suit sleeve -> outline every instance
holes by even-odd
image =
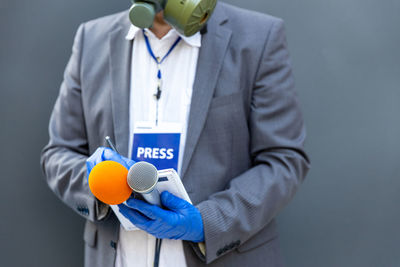
[[[86,176],[86,160],[88,156],[88,144],[83,110],[81,98],[81,89],[80,72],[81,54],[83,45],[84,25],[82,24],[79,28],[76,34],[72,50],[72,54],[66,68],[58,97],[51,115],[49,126],[49,142],[42,151],[41,158],[41,165],[50,189],[65,203],[83,217],[92,221],[98,220],[108,212],[108,207],[102,203],[98,202],[94,196],[90,192]]]
[[[291,199],[308,171],[309,161],[303,149],[303,145],[305,138],[305,129],[295,90],[282,19],[276,20],[270,30],[259,65],[252,92],[251,107],[248,124],[250,128],[251,140],[250,150],[252,159],[252,168],[232,180],[226,190],[216,193],[197,205],[202,215],[205,233],[206,255],[205,259],[208,264],[226,253],[229,249],[221,250],[228,243],[236,240],[231,247],[232,248],[244,243],[266,226]]]

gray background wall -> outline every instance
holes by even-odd
[[[279,216],[282,248],[289,267],[370,266],[400,266],[399,244],[400,240],[400,161],[400,51],[400,2],[396,0],[338,0],[332,1],[230,0],[231,3],[284,18],[300,97],[308,129],[307,149],[312,159],[312,170],[294,200]],[[39,167],[39,153],[47,139],[47,122],[58,91],[64,68],[70,54],[73,36],[80,22],[128,8],[130,1],[83,0],[0,0],[0,174],[0,199],[2,214],[0,218],[0,266],[81,266],[83,257],[83,220],[61,203],[47,188]]]

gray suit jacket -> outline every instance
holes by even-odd
[[[197,246],[185,241],[184,246],[188,266],[281,266],[282,262],[277,241],[277,232],[274,217],[292,198],[308,169],[308,159],[303,150],[305,131],[295,91],[282,20],[270,16],[244,10],[219,3],[203,35],[193,93],[182,171],[182,180],[194,204],[199,208],[204,222],[206,251],[205,258],[198,250]],[[50,141],[43,151],[41,161],[44,172],[50,187],[60,199],[87,219],[84,236],[86,266],[113,266],[118,238],[119,223],[111,211],[105,217],[101,215],[108,207],[96,200],[89,190],[86,177],[85,160],[100,146],[105,146],[104,136],[111,135],[121,155],[128,156],[129,98],[129,84],[132,42],[124,39],[130,25],[126,11],[82,24],[79,28],[74,42],[72,55],[66,69],[60,92],[51,117],[49,129]]]

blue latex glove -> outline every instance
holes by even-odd
[[[117,162],[121,164],[129,170],[131,166],[135,163],[134,161],[124,157],[117,153],[111,149],[106,147],[100,147],[87,159],[86,163],[87,169],[87,178],[88,178],[91,171],[94,167],[94,166],[103,161],[105,161],[109,160]]]
[[[158,238],[167,239],[174,239],[187,240],[195,242],[200,242],[204,241],[204,231],[202,218],[198,209],[188,202],[166,191],[161,193],[160,199],[164,209],[137,199],[131,198],[126,202],[128,206],[121,204],[119,206],[119,211],[136,226],[141,229],[153,235]]]

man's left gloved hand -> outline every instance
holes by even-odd
[[[155,205],[152,205],[140,200],[132,198],[126,202],[128,206],[121,204],[119,206],[120,212],[136,226],[141,229],[153,235],[158,238],[167,239],[175,239],[186,240],[196,242],[204,242],[204,231],[202,218],[198,209],[188,202],[166,191],[161,193],[161,202],[164,208],[161,208]]]
[[[98,164],[104,161],[114,161],[119,163],[125,167],[129,170],[135,163],[135,161],[129,159],[122,156],[116,152],[109,148],[105,147],[100,147],[96,149],[96,151],[87,159],[86,163],[87,171],[87,180],[88,178],[90,173],[93,168]]]

